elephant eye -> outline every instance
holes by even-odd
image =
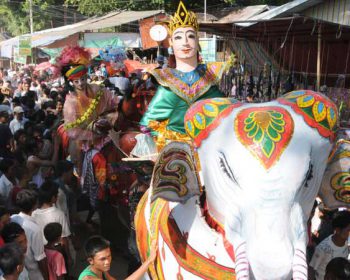
[[[228,164],[225,156],[224,153],[220,152],[219,161],[220,167],[222,170],[229,178],[231,180],[235,183],[238,184],[229,165]]]
[[[309,165],[309,167],[304,180],[302,185],[306,187],[307,189],[308,185],[308,181],[310,181],[313,177],[313,166],[311,162]]]

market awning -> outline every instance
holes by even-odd
[[[109,13],[101,17],[95,17],[73,24],[55,28],[35,32],[32,34],[26,34],[23,36],[31,36],[32,40],[32,47],[48,46],[63,39],[78,33],[91,31],[118,26],[153,16],[161,13],[161,10],[153,10],[149,11],[117,11]],[[1,56],[6,57],[12,57],[12,49],[18,46],[18,40],[19,36],[0,42],[1,52]]]

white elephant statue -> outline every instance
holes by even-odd
[[[326,97],[312,91],[302,90],[289,93],[272,102],[257,104],[241,103],[233,99],[215,98],[197,102],[189,109],[185,117],[186,131],[193,141],[193,145],[174,141],[163,149],[156,164],[150,189],[140,202],[135,219],[138,246],[143,261],[148,257],[151,239],[158,239],[159,254],[155,263],[149,270],[149,277],[153,279],[293,279],[307,279],[306,249],[307,235],[306,223],[319,190],[336,135],[338,113],[335,104]],[[196,172],[200,169],[200,177]]]

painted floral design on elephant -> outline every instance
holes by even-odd
[[[341,201],[346,203],[350,203],[350,172],[339,172],[334,175],[331,179],[330,185],[335,192],[334,191],[334,196],[336,200]]]
[[[234,99],[224,98],[214,98],[200,101],[194,104],[187,112],[185,116],[185,128],[188,135],[194,140],[194,145],[199,148],[202,142],[202,141],[206,139],[215,128],[220,124],[222,119],[226,117],[236,108],[242,106],[242,103]]]
[[[338,117],[338,112],[336,107],[334,103],[329,99],[327,97],[315,92],[308,90],[300,90],[291,92],[277,99],[278,102],[282,104],[291,106],[295,112],[302,116],[307,124],[312,127],[317,129],[317,130],[321,136],[328,138],[332,141],[335,139],[335,132],[337,127]]]
[[[241,110],[237,115],[235,121],[235,131],[239,140],[262,164],[267,169],[271,168],[276,161],[278,160],[289,143],[293,134],[294,128],[294,122],[288,111],[280,107],[268,106],[270,107],[253,107]]]

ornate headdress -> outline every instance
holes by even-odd
[[[67,47],[63,49],[60,55],[56,60],[57,66],[61,69],[61,73],[69,80],[73,80],[79,78],[87,73],[87,65],[89,64],[91,57],[89,52],[85,49],[76,45],[75,47]]]
[[[177,29],[181,27],[193,27],[197,32],[199,28],[197,18],[194,12],[190,11],[187,10],[183,2],[180,0],[176,13],[171,18],[168,27],[171,35],[176,29]]]

